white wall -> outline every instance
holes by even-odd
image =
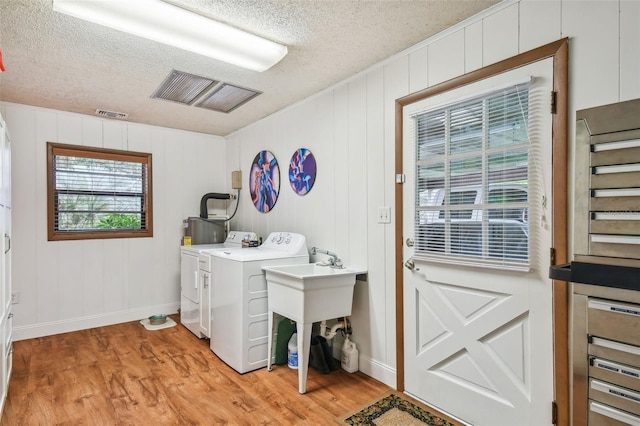
[[[144,318],[153,314],[176,312],[179,305],[180,256],[179,247],[183,233],[182,220],[189,216],[198,216],[200,197],[207,192],[226,192],[225,143],[223,138],[207,135],[8,103],[0,104],[12,139],[13,228],[12,232],[13,288],[20,294],[19,303],[13,305],[14,321],[14,338],[18,340]],[[64,241],[47,242],[46,193],[46,145],[48,141],[152,153],[154,237],[146,238]]]
[[[394,206],[394,189],[395,99],[493,63],[565,37],[570,37],[570,86],[569,90],[570,152],[569,173],[572,173],[574,119],[575,110],[640,97],[640,2],[608,0],[596,1],[552,1],[525,0],[505,2],[321,93],[227,137],[227,159],[229,167],[242,170],[246,183],[251,162],[259,150],[267,149],[273,152],[280,164],[282,176],[280,197],[274,209],[267,214],[259,213],[252,205],[246,187],[241,195],[240,211],[232,226],[254,230],[263,236],[278,229],[304,233],[310,244],[336,251],[348,264],[368,267],[368,283],[357,282],[352,319],[354,339],[360,349],[360,370],[392,386],[396,383],[394,244],[396,236],[392,224],[378,224],[376,215],[378,206]],[[291,154],[299,147],[309,148],[316,157],[318,173],[315,187],[305,197],[298,196],[290,189],[286,174]]]
[[[559,39],[570,37],[570,146],[575,110],[640,97],[640,1],[525,0],[504,2],[360,74],[229,136],[226,143],[222,138],[13,104],[0,104],[13,140],[13,282],[21,302],[13,306],[16,339],[21,339],[140,318],[176,309],[179,303],[179,246],[182,218],[198,214],[199,198],[206,192],[229,192],[229,171],[243,170],[243,188],[234,228],[253,229],[261,235],[280,230],[304,233],[312,244],[338,252],[348,264],[368,267],[368,282],[356,284],[353,317],[354,340],[359,344],[360,370],[392,386],[396,384],[394,231],[393,224],[378,224],[377,207],[394,206],[394,99]],[[46,240],[45,142],[50,141],[153,152],[154,183],[154,238],[144,239],[50,242]],[[269,214],[258,213],[248,196],[248,171],[254,156],[262,149],[271,150],[279,161],[282,174],[280,199]],[[299,147],[311,148],[319,165],[316,185],[308,195],[298,197],[289,187],[286,174],[290,156]]]

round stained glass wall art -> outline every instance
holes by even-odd
[[[300,195],[304,195],[309,192],[315,183],[317,167],[315,158],[312,152],[305,148],[299,148],[294,153],[291,158],[289,166],[289,181],[293,191]]]
[[[254,158],[249,176],[249,186],[251,198],[254,205],[258,211],[265,213],[272,210],[278,198],[280,183],[280,176],[279,167],[276,159],[270,151],[262,150]]]

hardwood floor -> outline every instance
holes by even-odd
[[[237,425],[302,425],[335,424],[335,419],[384,393],[389,387],[359,372],[352,374],[339,370],[323,375],[309,368],[306,395],[300,395],[297,390],[297,371],[284,366],[275,366],[271,373],[263,369],[241,375],[229,367],[210,351],[207,340],[199,340],[181,325],[157,331],[148,331],[138,322],[139,321],[16,342],[14,342],[13,369],[8,395],[0,425],[196,425],[232,424]]]

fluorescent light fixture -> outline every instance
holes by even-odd
[[[279,62],[288,52],[287,47],[240,30],[159,0],[53,0],[53,10],[62,13],[121,31],[176,47],[255,71],[264,71]]]

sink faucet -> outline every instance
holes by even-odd
[[[331,252],[327,250],[320,249],[316,247],[312,247],[311,250],[311,254],[314,255],[318,253],[322,253],[327,255],[330,256],[329,260],[329,265],[333,268],[340,269],[344,268],[344,266],[342,260],[340,259],[336,253]]]

